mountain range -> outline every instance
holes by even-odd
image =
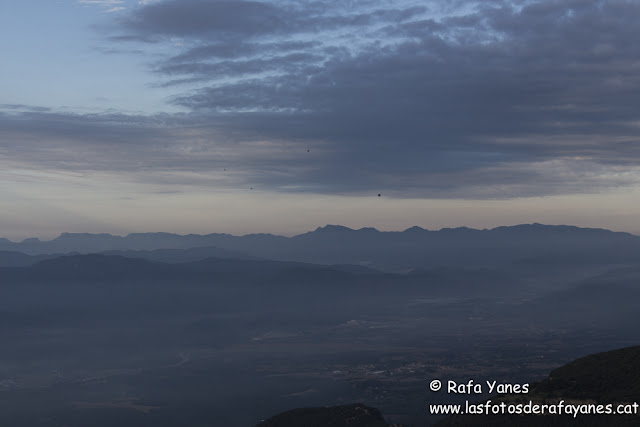
[[[19,243],[0,238],[0,251],[18,252],[29,255],[84,253],[102,253],[169,262],[193,261],[211,257],[222,258],[265,259],[323,264],[350,264],[366,266],[386,271],[406,271],[443,265],[468,266],[502,266],[514,263],[556,264],[563,263],[592,264],[617,262],[624,263],[640,261],[640,237],[631,234],[600,229],[545,225],[535,223],[490,229],[447,228],[436,231],[415,227],[399,232],[379,231],[373,228],[350,229],[342,226],[328,225],[306,233],[290,237],[267,234],[252,234],[237,236],[227,234],[181,235],[166,233],[134,233],[123,237],[106,234],[64,233],[51,241],[41,241],[32,237]],[[30,262],[26,258],[13,255],[16,264],[26,265]],[[7,265],[5,253],[3,264]]]
[[[415,227],[399,232],[328,226],[294,237],[266,235],[177,235],[166,233],[142,233],[121,237],[104,234],[65,234],[54,240],[0,241],[0,336],[5,344],[0,360],[0,425],[59,426],[101,426],[254,425],[263,419],[288,425],[313,425],[311,420],[356,421],[382,426],[389,422],[427,426],[438,419],[426,414],[425,401],[447,397],[429,392],[429,382],[442,371],[456,380],[499,378],[503,381],[535,380],[580,355],[636,344],[640,338],[640,237],[605,230],[535,224],[482,230],[464,228],[430,231]],[[637,359],[608,357],[572,370],[553,371],[553,381],[534,388],[536,397],[548,392],[574,399],[621,398],[603,375],[595,375],[584,388],[571,386],[576,374],[598,369],[613,378],[625,374],[637,379],[632,366],[616,371]],[[273,415],[294,407],[313,409],[290,411],[271,419]],[[582,417],[582,426],[599,418]],[[482,422],[464,417],[454,422]],[[375,407],[390,418],[386,423]],[[632,394],[638,391],[622,381]]]

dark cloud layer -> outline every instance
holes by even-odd
[[[107,116],[60,118],[45,112],[21,112],[48,133],[50,126],[73,141],[98,140],[108,146],[121,141],[127,151],[152,153],[157,166],[208,173],[211,167],[230,162],[242,173],[236,177],[238,186],[258,181],[267,189],[299,188],[327,193],[381,192],[413,197],[509,197],[586,192],[635,183],[640,156],[640,28],[640,4],[632,1],[550,1],[432,2],[426,7],[412,1],[217,1],[173,0],[147,5],[122,18],[117,39],[161,43],[179,38],[184,50],[153,65],[157,83],[177,89],[172,102],[191,111],[183,115],[147,118],[121,118],[131,123],[117,127]],[[11,128],[17,121],[13,115],[0,118]]]
[[[191,37],[205,36],[211,34],[248,35],[271,33],[286,26],[289,17],[280,9],[267,2],[249,1],[233,1],[175,0],[148,5],[140,9],[124,20],[123,24],[138,33],[144,33]]]

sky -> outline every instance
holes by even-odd
[[[534,222],[606,228],[640,234],[640,44],[640,2],[628,0],[482,0],[270,0],[32,0],[27,2],[3,1],[0,6],[0,235],[17,241],[29,237],[52,238],[63,232],[106,232],[117,234],[151,231],[205,234],[210,232],[297,234],[328,224],[401,231],[415,225],[430,229],[464,226],[483,228]]]

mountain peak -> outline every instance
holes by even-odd
[[[329,224],[324,227],[319,227],[314,230],[314,232],[324,233],[325,232],[345,232],[356,231],[352,229],[344,226],[338,225],[331,225]]]
[[[21,243],[26,244],[35,243],[39,243],[41,242],[39,238],[31,237],[32,238],[27,238],[22,241]]]
[[[460,226],[462,227],[448,228],[449,227],[440,229],[440,232],[474,232],[479,230],[471,228],[464,226]]]
[[[108,233],[79,233],[63,232],[60,236],[53,240],[61,240],[82,239],[86,239],[84,240],[90,239],[109,238],[113,238],[114,236]]]
[[[357,230],[355,231],[360,232],[369,232],[380,233],[378,232],[380,231],[373,227],[364,227]]]
[[[558,225],[542,224],[535,222],[537,223],[525,224],[521,224],[510,226],[502,226],[491,229],[490,231],[517,232],[549,233],[572,233],[576,234],[580,233],[597,234],[607,234],[630,235],[630,233],[618,232],[614,232],[610,230],[599,228],[580,227],[571,225]]]
[[[429,231],[419,226],[413,226],[409,228],[408,228],[402,232],[406,233],[415,233]]]

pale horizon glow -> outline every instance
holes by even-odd
[[[130,233],[153,232],[169,232],[177,234],[196,234],[225,233],[236,235],[263,233],[291,236],[304,233],[329,224],[345,226],[354,229],[372,227],[382,231],[402,231],[415,225],[430,230],[461,227],[480,229],[535,223],[550,225],[571,225],[589,228],[600,228],[640,235],[636,220],[640,214],[640,209],[632,202],[640,196],[640,188],[635,188],[633,192],[626,190],[600,195],[594,205],[595,195],[584,195],[521,198],[508,200],[483,200],[403,199],[372,196],[368,197],[324,196],[295,194],[263,193],[257,190],[229,191],[225,193],[157,194],[139,194],[134,198],[121,197],[114,193],[106,200],[104,191],[97,194],[86,193],[70,202],[23,200],[20,204],[25,210],[7,212],[0,221],[0,236],[16,241],[34,237],[50,241],[64,232],[79,233],[106,233],[123,236]],[[18,224],[26,221],[30,225],[29,229],[20,229]],[[44,224],[41,229],[36,224]]]

